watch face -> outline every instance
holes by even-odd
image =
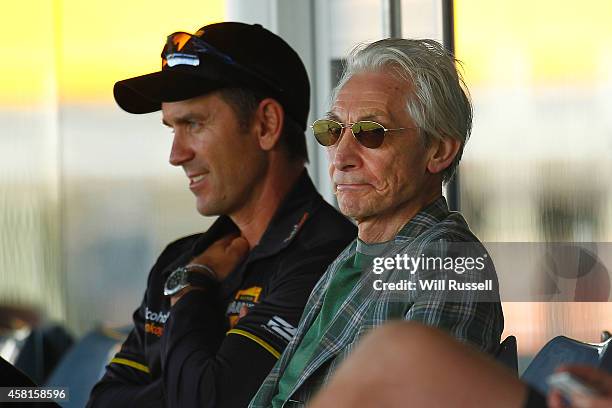
[[[175,294],[184,288],[189,285],[185,281],[185,272],[186,272],[184,267],[179,267],[174,271],[170,274],[165,283],[164,288],[164,296],[170,296]]]

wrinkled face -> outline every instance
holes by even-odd
[[[347,127],[338,143],[327,148],[330,162],[330,173],[341,212],[359,221],[387,216],[407,206],[414,206],[419,209],[425,196],[430,194],[431,180],[426,168],[428,152],[417,129],[387,132],[383,144],[375,149],[366,148],[358,143],[350,131]],[[370,120],[378,122],[388,129],[403,128],[415,128],[414,123],[406,110],[406,96],[411,90],[410,84],[385,73],[361,73],[353,76],[339,91],[330,113],[331,118],[343,123],[352,123],[362,120]]]
[[[241,209],[250,202],[251,197],[264,176],[267,158],[264,151],[260,149],[257,138],[252,132],[241,129],[238,119],[233,109],[216,93],[213,93],[183,101],[162,104],[163,122],[173,130],[174,137],[169,163],[183,168],[188,179],[189,188],[196,197],[196,206],[201,215],[229,215]]]

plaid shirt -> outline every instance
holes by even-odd
[[[446,292],[442,291],[438,295],[416,296],[404,295],[403,299],[386,291],[372,291],[372,274],[365,272],[353,288],[320,340],[319,346],[299,377],[289,400],[284,402],[283,407],[299,407],[304,405],[329,378],[365,333],[389,320],[400,319],[416,321],[445,330],[460,341],[470,343],[486,352],[493,352],[497,349],[503,328],[503,314],[499,302],[480,302],[467,290],[462,300],[451,302],[444,298]],[[464,218],[458,212],[449,212],[445,198],[440,197],[410,220],[395,237],[391,252],[382,255],[390,258],[399,253],[416,256],[435,247],[438,256],[445,257],[448,242],[479,242],[470,230]],[[328,268],[311,293],[295,335],[249,405],[253,408],[270,407],[272,399],[278,392],[279,381],[302,339],[316,318],[323,303],[327,288],[334,275],[356,250],[356,241],[353,241]],[[391,282],[399,275],[390,274],[377,276]],[[497,279],[492,265],[487,272],[497,285]]]

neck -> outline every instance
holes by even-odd
[[[369,217],[362,220],[358,220],[358,238],[367,243],[376,243],[385,242],[393,239],[404,226],[417,214],[425,207],[433,202],[442,195],[441,188],[429,194],[423,196],[417,200],[411,200],[405,203],[401,207],[396,207],[384,213]]]
[[[239,228],[243,237],[247,240],[251,249],[258,244],[272,219],[286,195],[291,189],[304,169],[303,163],[292,163],[280,168],[277,166],[269,166],[262,184],[255,188],[248,204],[242,207],[237,211],[229,215],[232,220]]]

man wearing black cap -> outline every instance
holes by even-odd
[[[304,168],[307,157],[304,135],[309,105],[309,82],[300,58],[283,40],[260,26],[237,23],[222,23],[205,26],[195,34],[177,33],[170,35],[162,53],[162,71],[118,82],[113,90],[117,103],[129,113],[147,113],[162,109],[163,122],[175,133],[169,162],[184,169],[201,215],[221,215],[207,232],[180,239],[166,247],[151,270],[144,299],[134,315],[135,328],[107,367],[105,375],[93,389],[88,406],[156,406],[245,407],[293,335],[311,289],[334,258],[355,237],[356,228],[318,195]]]

